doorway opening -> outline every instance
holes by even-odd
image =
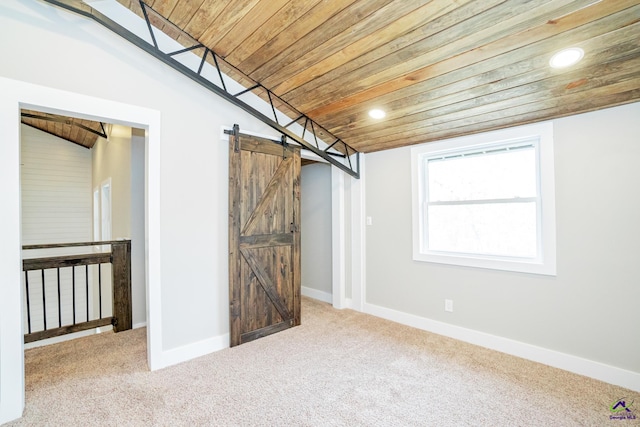
[[[21,220],[23,270],[22,285],[25,340],[25,349],[41,346],[110,330],[120,331],[146,325],[144,201],[145,154],[144,131],[129,127],[55,115],[23,109],[21,113]],[[105,262],[98,262],[98,254],[105,254]],[[110,241],[114,243],[101,245],[90,243]]]
[[[145,263],[147,311],[147,362],[150,369],[157,369],[163,365],[160,313],[160,204],[160,162],[160,112],[150,109],[0,77],[0,90],[3,94],[0,104],[0,177],[3,183],[3,190],[0,194],[0,205],[4,206],[0,214],[0,231],[5,243],[0,248],[0,275],[7,285],[0,287],[0,397],[0,423],[19,418],[23,412],[25,387],[24,376],[23,296],[20,266],[22,262],[20,179],[20,110],[26,109],[128,126],[144,130],[145,184],[144,202],[145,206],[145,238],[146,246]]]
[[[332,183],[331,166],[327,163],[305,159],[302,163],[301,172],[301,223],[302,231],[301,235],[302,271],[302,295],[310,297],[333,305],[333,290],[332,282],[333,278],[332,263]]]

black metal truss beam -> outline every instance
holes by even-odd
[[[174,58],[176,54],[196,49],[204,46],[198,45],[168,54],[163,52],[159,49],[151,22],[149,18],[147,8],[154,11],[141,1],[141,5],[153,44],[149,43],[131,32],[106,16],[84,3],[72,0],[43,0],[47,2],[91,19],[104,26],[133,44],[222,98],[257,118],[277,131],[355,178],[359,178],[359,153],[339,138],[325,149],[308,142],[304,138],[308,122],[310,122],[314,138],[317,145],[314,123],[310,118],[296,110],[259,83],[252,89],[260,88],[267,91],[274,118],[269,117],[247,103],[237,98],[248,91],[243,91],[234,95],[227,90],[219,64],[217,55],[206,47],[198,72],[195,72]],[[300,117],[284,126],[279,123],[273,101],[274,97],[294,111],[300,114]],[[221,88],[201,75],[202,70],[208,54],[212,55],[223,88]],[[287,128],[292,124],[298,122],[301,118],[305,118],[305,124],[302,137]],[[329,151],[336,145],[344,148],[345,154],[335,151]],[[356,154],[356,164],[354,169],[350,156]],[[347,159],[348,165],[342,163],[335,157]],[[170,21],[158,14],[158,16],[171,25]]]
[[[103,122],[98,122],[101,126],[101,131],[98,131],[91,128],[80,123],[74,122],[73,120],[67,119],[63,117],[54,117],[29,113],[21,112],[21,116],[27,118],[31,118],[41,120],[48,121],[65,124],[78,127],[84,130],[106,139],[109,138],[105,131]]]

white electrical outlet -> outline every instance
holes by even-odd
[[[372,226],[372,218],[371,216],[367,216],[366,219],[366,225],[370,226],[371,224]]]
[[[453,300],[447,299],[445,299],[445,305],[444,310],[447,312],[453,312]]]

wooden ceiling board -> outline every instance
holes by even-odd
[[[131,0],[118,0],[118,4],[119,3],[125,7],[131,10],[133,9],[133,7],[131,3]]]
[[[250,36],[260,28],[264,28],[264,24],[274,16],[289,0],[272,0],[268,2],[259,2],[234,26],[233,31],[229,32],[214,45],[214,51],[231,63],[227,56],[232,52]]]
[[[523,95],[491,104],[481,105],[473,108],[468,112],[452,112],[440,115],[435,114],[431,117],[427,117],[415,127],[398,128],[396,133],[392,135],[384,135],[385,132],[381,132],[379,137],[366,138],[366,144],[373,146],[377,144],[402,138],[411,138],[422,137],[428,133],[427,139],[431,139],[431,133],[454,128],[482,121],[491,121],[520,115],[530,110],[536,113],[573,103],[584,102],[585,108],[574,111],[584,112],[593,110],[593,106],[601,107],[600,102],[597,98],[609,93],[619,95],[634,89],[633,85],[637,83],[637,75],[634,71],[622,81],[598,79],[588,84],[582,84],[572,89],[569,82],[569,89],[564,85],[564,90],[556,89],[557,93],[553,94],[549,92],[543,93],[549,96],[545,99],[535,94]],[[602,86],[610,81],[615,81],[608,86]]]
[[[64,138],[65,130],[63,127],[64,126],[60,123],[54,123],[53,126],[54,132],[56,135],[60,135],[63,139]],[[82,145],[84,145],[84,139],[83,137]]]
[[[394,43],[399,34],[412,32],[416,29],[420,28],[442,14],[446,13],[454,8],[454,3],[449,0],[436,0],[431,1],[409,14],[403,16],[380,29],[354,41],[352,35],[345,36],[351,39],[351,43],[328,55],[324,48],[325,43],[307,54],[305,58],[311,65],[299,71],[290,72],[289,76],[274,88],[275,93],[284,94],[325,74],[360,57],[365,54],[386,44]],[[387,6],[395,10],[395,4]]]
[[[59,134],[56,130],[56,124],[51,122],[47,122],[47,126],[46,128],[47,132],[48,132],[55,135],[59,135]]]
[[[75,126],[70,126],[70,127],[67,138],[69,141],[79,141],[79,135],[81,130],[79,127]]]
[[[428,132],[411,137],[388,138],[381,141],[374,141],[367,145],[368,152],[378,151],[410,145],[457,137],[495,130],[513,126],[513,122],[519,125],[532,123],[596,110],[637,101],[640,96],[640,89],[635,88],[628,90],[626,89],[639,82],[633,82],[622,86],[609,87],[591,94],[595,96],[599,96],[599,100],[588,97],[568,97],[564,99],[556,100],[558,104],[547,108],[542,102],[536,103],[513,110],[498,112],[489,116],[481,117],[475,116],[435,126],[429,127]]]
[[[469,27],[456,27],[460,24],[479,16],[504,2],[504,0],[493,0],[480,2],[471,2],[444,14],[434,15],[434,19],[428,22],[422,27],[413,31],[400,35],[391,41],[335,69],[329,71],[325,74],[285,94],[285,98],[294,102],[298,99],[304,99],[315,90],[328,96],[333,92],[334,82],[338,81],[345,76],[362,75],[374,75],[387,68],[394,67],[412,58],[419,58],[441,46],[445,46],[453,40],[461,32],[466,35]],[[458,33],[446,33],[457,29]],[[484,23],[482,28],[488,24]]]
[[[287,92],[282,86],[292,88],[328,71],[324,66],[314,73],[311,67],[317,66],[320,61],[327,59],[331,60],[335,54],[344,50],[354,44],[354,34],[358,35],[359,40],[368,39],[376,39],[380,42],[391,37],[391,34],[383,34],[381,30],[391,25],[396,26],[391,31],[396,35],[408,29],[413,17],[415,21],[421,13],[417,10],[431,0],[422,0],[418,1],[404,2],[400,4],[389,3],[376,10],[367,18],[354,23],[348,28],[331,38],[320,43],[313,43],[314,47],[290,65],[267,77],[262,80],[265,86],[274,88],[276,94],[281,95]],[[307,80],[303,79],[299,75],[305,71],[312,75]],[[291,79],[297,75],[297,79]]]
[[[495,110],[478,108],[474,111],[477,115],[459,114],[453,113],[441,118],[429,120],[420,123],[420,127],[412,127],[408,129],[397,129],[391,134],[381,134],[371,138],[364,138],[363,142],[368,150],[375,151],[405,144],[434,141],[440,138],[444,135],[448,137],[465,135],[471,133],[475,133],[488,129],[496,129],[500,127],[485,125],[491,122],[503,125],[517,119],[519,124],[526,124],[538,120],[542,120],[590,111],[601,108],[605,105],[612,106],[628,102],[632,99],[628,97],[638,82],[637,78],[629,81],[618,82],[608,87],[598,87],[592,90],[580,91],[551,99],[547,101],[525,102],[532,101],[533,97],[517,99],[522,103],[516,104],[502,103],[510,107]],[[354,142],[355,148],[359,148],[359,143]],[[473,125],[472,129],[460,129]]]
[[[160,14],[163,16],[172,16],[173,13],[178,2],[178,0],[152,0],[144,2],[150,6]],[[203,0],[197,0],[188,2],[195,6],[201,4]],[[139,1],[132,0],[132,2],[136,2],[139,3]],[[186,8],[181,7],[181,11]]]
[[[207,46],[211,46],[212,50],[217,52],[216,47],[219,41],[234,28],[240,24],[245,16],[250,13],[253,8],[257,4],[259,0],[238,0],[233,2],[229,2],[223,10],[218,15],[215,20],[197,39]]]
[[[640,30],[631,26],[604,35],[600,38],[592,39],[579,46],[592,53],[592,57],[586,58],[579,69],[560,70],[550,75],[548,71],[548,55],[545,54],[481,74],[440,87],[421,87],[418,93],[412,94],[409,88],[403,91],[404,97],[396,98],[388,97],[378,105],[389,112],[384,123],[370,119],[366,109],[362,108],[347,115],[337,113],[322,122],[336,133],[349,132],[353,139],[366,134],[378,133],[382,128],[393,128],[400,125],[410,126],[419,116],[413,116],[424,111],[432,111],[434,116],[444,112],[438,109],[448,107],[462,110],[481,103],[489,96],[504,99],[511,93],[518,94],[534,94],[545,88],[564,84],[559,78],[565,78],[572,82],[608,73],[612,62],[618,61],[623,64],[640,55],[640,43],[629,41],[629,37]],[[401,94],[400,91],[390,94]],[[425,83],[431,83],[434,79]]]
[[[602,37],[602,40],[599,40],[602,52],[597,57],[597,61],[601,63],[611,55],[621,57],[628,61],[632,60],[639,55],[637,48],[639,44],[628,41],[619,46],[610,43],[615,39],[612,35],[608,37]],[[469,98],[469,105],[475,105],[481,101],[476,99],[477,93],[474,93],[473,88],[469,87],[463,94],[458,96],[458,102],[460,102],[460,98]],[[627,38],[633,34],[637,34],[640,29],[636,23],[625,29],[620,30],[622,36]],[[526,92],[526,87],[515,77],[513,82],[514,92]],[[506,89],[502,85],[509,85],[509,76],[505,75],[502,79],[498,81],[498,85],[493,90],[498,91]],[[577,70],[575,76],[588,74],[585,67],[590,63],[585,60]],[[439,106],[436,101],[431,100],[426,103],[424,107],[415,106],[416,110],[435,107]],[[542,68],[546,65],[544,60],[546,56],[542,55],[538,58],[538,62]],[[342,133],[338,129],[335,129],[331,126],[327,126],[329,130],[339,135]],[[385,128],[390,129],[393,125],[385,121]],[[549,73],[547,67],[547,78],[553,78],[554,73]],[[354,139],[350,140],[353,144],[355,148],[359,148]],[[630,22],[637,20],[632,14],[629,21]],[[602,67],[603,72],[609,72],[609,68]],[[583,28],[575,30],[579,32],[587,30]],[[488,61],[488,65],[500,61]],[[457,108],[464,109],[464,105],[458,105]],[[418,121],[420,116],[416,116],[413,119]],[[610,51],[604,52],[607,48],[608,45]],[[443,105],[447,105],[446,99],[444,100]],[[598,54],[598,50],[594,48],[594,52]],[[439,111],[431,112],[437,115]],[[539,98],[544,94],[538,93]],[[556,71],[557,74],[562,71]],[[424,123],[419,124],[424,125]]]
[[[149,5],[161,15],[169,19],[170,22],[183,29],[188,25],[191,24],[192,19],[198,20],[203,17],[195,17],[197,11],[206,15],[206,11],[209,10],[208,0],[190,0],[186,1],[180,0],[176,1],[170,12],[165,11],[170,8],[172,1],[161,1],[157,0],[152,4],[146,1],[145,3]],[[197,21],[199,26],[201,21]],[[189,34],[194,35],[188,32]]]
[[[359,151],[370,152],[551,119],[640,100],[640,0],[419,0],[151,0],[146,3],[177,25],[176,29],[154,18],[155,22],[186,46],[195,42],[181,32],[186,31],[227,61],[222,70],[248,87],[258,81],[297,111],[275,98],[273,102],[294,120],[300,110],[321,126],[320,131],[339,138]],[[548,67],[549,57],[560,49],[574,46],[584,48],[585,58],[578,64],[562,71]],[[367,112],[373,107],[384,108],[388,116],[380,122],[369,118]],[[135,11],[137,2],[118,0]],[[259,89],[252,93],[268,100],[266,91]]]
[[[264,56],[269,57],[285,48],[315,28],[311,26],[310,18],[324,15],[339,3],[335,2],[328,2],[320,0],[300,0],[290,5],[287,0],[286,6],[280,8],[278,12],[269,17],[263,24],[225,56],[228,61],[235,64],[244,70],[248,75],[263,62],[255,64],[256,60],[261,60]],[[259,50],[260,54],[256,59],[254,54]]]
[[[320,99],[313,97],[313,93],[306,95],[307,103],[298,104],[286,96],[282,98],[300,107],[302,111],[307,111],[310,116],[315,118],[335,108],[343,109],[390,92],[456,69],[469,66],[483,60],[513,51],[519,48],[526,48],[536,42],[546,40],[551,37],[581,26],[592,20],[608,16],[625,9],[637,0],[625,0],[618,2],[612,0],[581,9],[574,13],[566,15],[559,19],[550,21],[513,34],[505,34],[500,38],[483,45],[478,44],[468,45],[462,53],[454,54],[446,44],[435,50],[419,56],[413,48],[404,58],[403,52],[394,55],[399,60],[406,59],[394,66],[387,66],[380,72],[375,74],[367,73],[365,79],[353,72],[348,78],[341,79],[342,84],[338,90],[328,94],[323,90],[324,96]],[[562,46],[558,40],[551,40],[548,47],[552,50]],[[340,100],[332,104],[327,102],[328,98]],[[567,42],[567,38],[563,33],[562,42]],[[488,25],[487,20],[482,20],[482,25]],[[377,68],[383,68],[379,65],[373,66]]]
[[[295,66],[297,60],[324,40],[330,39],[343,32],[348,30],[353,26],[373,13],[379,8],[385,6],[394,0],[360,0],[350,4],[346,7],[322,23],[313,30],[279,53],[272,57],[263,57],[263,64],[249,75],[257,81],[262,81],[266,78],[279,71],[284,70],[291,66]]]
[[[300,86],[293,90],[289,87],[285,87],[286,93],[281,93],[286,99],[295,101],[296,97],[306,99],[309,95],[314,96],[314,90],[328,96],[334,90],[343,86],[335,83],[348,76],[351,80],[359,80],[363,75],[378,74],[381,69],[388,70],[395,75],[394,67],[408,68],[407,60],[411,59],[415,62],[422,63],[427,62],[422,57],[440,45],[447,45],[457,35],[447,36],[447,30],[458,28],[456,24],[466,20],[486,16],[481,12],[500,10],[496,7],[505,0],[491,0],[493,1],[474,2],[431,20],[417,30],[399,34],[389,42],[364,54],[344,66],[326,70],[332,77],[325,77],[318,82],[314,81],[300,82]],[[487,21],[493,21],[490,17]]]
[[[21,122],[42,131],[90,149],[94,146],[97,141],[98,135],[85,129],[87,128],[91,129],[97,132],[103,132],[102,123],[98,122],[70,117],[61,116],[53,114],[23,109],[21,112]]]
[[[567,95],[575,95],[576,99],[595,95],[594,91],[603,87],[610,90],[615,85],[640,77],[640,57],[631,61],[624,60],[609,64],[595,66],[590,70],[580,70],[580,72],[559,75],[552,79],[543,80],[529,85],[524,88],[519,87],[491,94],[458,104],[447,105],[403,118],[394,120],[387,127],[354,135],[351,141],[355,149],[361,144],[368,144],[372,145],[387,138],[396,138],[399,134],[407,138],[411,133],[421,135],[430,127],[455,121],[467,117],[479,116],[484,119],[488,118],[490,114],[498,112],[504,117],[516,113],[520,107],[529,108],[542,97],[554,101],[562,99]],[[415,122],[420,122],[420,127],[413,126]],[[549,101],[538,105],[548,105]],[[607,74],[601,75],[605,69]]]

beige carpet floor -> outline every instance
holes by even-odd
[[[640,425],[640,394],[615,386],[349,310],[338,311],[323,303],[306,298],[303,303],[303,325],[232,349],[228,349],[155,372],[147,371],[145,328],[116,334],[107,333],[26,351],[26,406],[24,417],[8,426],[399,426],[612,426],[628,427]],[[610,420],[610,404],[620,398],[636,402],[636,420]]]

